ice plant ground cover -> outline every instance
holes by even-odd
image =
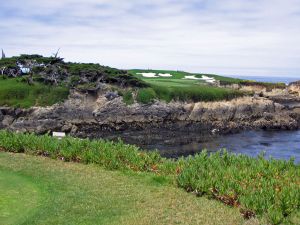
[[[155,180],[169,183],[181,188],[198,196],[205,196],[211,199],[216,199],[237,210],[247,219],[255,217],[264,223],[279,224],[287,223],[292,224],[299,224],[300,220],[300,165],[295,165],[293,161],[268,160],[263,157],[253,158],[247,156],[230,154],[225,151],[213,154],[209,154],[205,151],[193,157],[183,158],[176,160],[167,159],[162,157],[156,152],[145,152],[135,146],[125,144],[121,142],[112,142],[101,140],[82,140],[70,137],[60,140],[47,136],[36,136],[32,134],[15,134],[1,130],[0,135],[0,147],[2,151],[42,156],[69,162],[77,162],[97,165],[110,170],[119,170],[128,173],[143,173],[156,176]]]

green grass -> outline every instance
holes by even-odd
[[[231,83],[238,83],[244,81],[241,79],[233,78],[222,76],[217,75],[213,74],[208,74],[190,73],[182,71],[164,70],[143,70],[135,69],[133,70],[129,70],[130,73],[139,78],[148,82],[149,81],[158,79],[163,80],[179,80],[179,81],[186,76],[195,75],[200,78],[204,75],[206,76],[215,78],[217,80],[226,82]],[[136,73],[144,73],[142,72],[151,73],[168,73],[172,75],[172,77],[166,78],[160,77],[162,78],[146,78],[139,74]],[[192,80],[184,80],[189,82],[190,81],[196,83],[198,82],[203,83],[203,81],[199,81],[195,80],[191,81]]]
[[[198,86],[190,85],[192,86],[172,87],[168,87],[168,88],[161,86],[152,86],[155,91],[155,92],[159,99],[162,99],[168,102],[168,101],[172,100],[187,101],[193,101],[195,102],[200,101],[204,101],[208,102],[209,101],[230,100],[234,98],[244,96],[245,94],[239,91],[235,90],[216,87],[209,86],[205,85],[196,85]]]
[[[257,160],[244,155],[232,155],[226,152],[218,153],[209,155],[205,152],[202,153],[186,160],[186,165],[178,177],[178,185],[190,192],[194,192],[199,196],[206,195],[220,200],[226,204],[233,206],[239,206],[241,211],[245,217],[253,215],[264,216],[273,224],[299,224],[300,218],[294,219],[295,215],[300,212],[300,167],[295,165],[292,160],[287,162],[283,161],[273,160],[268,161],[261,155]]]
[[[36,82],[32,85],[27,84],[22,78],[8,78],[6,79],[0,78],[0,106],[6,106],[17,107],[28,108],[32,106],[49,106],[62,101],[68,97],[69,92],[67,88],[59,86],[55,87],[46,85]]]
[[[156,93],[153,88],[142,88],[144,89],[139,89],[137,93],[137,101],[144,104],[147,104],[151,102],[156,98],[157,98],[157,97]]]
[[[207,85],[204,81],[198,80],[189,80],[181,79],[188,75],[193,75],[185,72],[177,71],[151,70],[143,71],[145,70],[131,70],[130,73],[146,82],[150,87],[139,90],[137,94],[137,101],[143,103],[150,103],[155,99],[164,100],[168,102],[172,100],[183,101],[208,101],[229,100],[234,98],[239,97],[246,94],[236,90],[216,87]],[[172,77],[146,78],[141,75],[136,73],[141,73],[141,72],[164,73],[169,73],[173,75]],[[239,79],[228,78],[215,75],[206,75],[219,80],[224,80],[234,82]],[[198,77],[202,77],[202,75],[198,74],[192,74]]]
[[[34,214],[42,203],[43,195],[42,191],[38,185],[31,181],[31,179],[27,177],[3,168],[0,165],[0,218],[1,224],[7,224],[5,225],[14,224],[18,224],[23,222]]]
[[[121,93],[121,94],[123,97],[123,101],[128,105],[130,105],[134,103],[134,100],[132,92],[129,90],[126,91]]]
[[[141,103],[146,104],[153,102],[156,99],[163,100],[169,103],[171,100],[182,101],[195,101],[193,102],[202,101],[207,101],[230,100],[234,98],[244,96],[245,93],[235,90],[228,89],[215,87],[204,85],[194,85],[182,84],[184,85],[178,84],[174,85],[169,83],[161,82],[163,83],[153,85],[153,83],[150,88],[142,88],[137,91],[137,96],[136,100]]]
[[[167,101],[175,100],[184,101],[209,101],[228,100],[245,95],[250,93],[241,92],[237,90],[226,88],[215,87],[208,85],[202,80],[190,80],[182,79],[186,77],[184,76],[189,76],[193,75],[200,78],[204,75],[215,79],[219,81],[220,85],[224,85],[239,84],[245,86],[260,86],[264,87],[269,91],[275,88],[281,89],[285,89],[286,85],[283,83],[277,83],[257,82],[253,81],[227,77],[212,74],[208,74],[190,73],[181,71],[159,70],[139,70],[134,70],[128,71],[134,76],[142,80],[151,86],[151,87],[155,92],[155,98]],[[172,77],[167,77],[147,78],[137,73],[168,73],[172,75]],[[148,97],[149,101],[153,99],[153,95]]]
[[[30,134],[16,134],[4,131],[0,131],[0,149],[10,152],[44,156],[65,161],[80,162],[86,164],[96,164],[110,170],[118,170],[131,173],[135,172],[136,174],[145,173],[155,176],[154,180],[159,183],[167,183],[179,186],[189,192],[192,192],[198,196],[206,196],[210,198],[216,199],[230,206],[238,209],[246,217],[256,216],[262,221],[271,224],[300,224],[300,165],[295,165],[293,161],[268,160],[263,158],[262,156],[257,159],[242,155],[236,155],[225,152],[221,152],[209,155],[205,151],[193,157],[183,158],[176,160],[167,159],[162,157],[156,152],[145,152],[134,146],[125,144],[121,142],[113,142],[101,140],[82,140],[70,137],[60,140],[47,136],[37,136]]]
[[[220,203],[203,198],[197,198],[173,186],[156,175],[126,173],[115,171],[108,171],[94,165],[84,165],[76,163],[68,163],[41,157],[36,157],[20,154],[0,153],[0,182],[1,191],[0,196],[5,198],[0,198],[0,223],[7,225],[17,224],[30,225],[44,225],[81,224],[88,225],[107,224],[111,225],[115,224],[126,225],[137,224],[141,225],[146,224],[156,225],[168,224],[243,224],[243,220],[236,209],[227,208]]]

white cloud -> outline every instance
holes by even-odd
[[[23,4],[16,0],[2,2],[0,13],[0,42],[7,54],[34,53],[50,54],[61,46],[63,56],[68,60],[73,61],[96,62],[121,68],[161,68],[187,70],[195,72],[205,72],[227,74],[265,75],[300,75],[299,55],[300,49],[300,0],[188,0],[184,1],[174,0],[130,0],[126,1],[118,0],[62,0],[58,1],[46,0],[25,0]]]

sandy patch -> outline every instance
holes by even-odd
[[[189,75],[191,76],[186,76],[182,79],[187,79],[198,80],[202,80],[208,83],[215,83],[216,81],[215,79],[207,76],[204,76],[204,75],[200,78],[198,78],[194,75]]]
[[[168,73],[164,74],[163,73],[159,73],[158,76],[163,77],[172,77],[172,75]]]
[[[151,78],[155,78],[160,77],[155,74],[157,73],[136,73],[138,74],[144,76],[142,77]]]
[[[186,76],[183,78],[181,79],[187,79],[198,80],[202,80],[202,78],[198,78],[194,76],[196,75],[192,75],[190,76]]]
[[[144,76],[142,77],[150,78],[165,77],[172,77],[172,75],[168,73],[158,73],[160,74],[154,73],[136,73],[138,74]]]
[[[209,77],[203,75],[202,77],[202,81],[203,80],[209,83],[214,83],[217,81],[213,78]]]

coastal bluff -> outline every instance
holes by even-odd
[[[218,133],[222,134],[244,130],[253,129],[298,129],[300,126],[300,98],[295,95],[264,97],[255,96],[251,97],[243,97],[227,101],[186,103],[173,101],[167,103],[160,101],[156,101],[150,104],[145,104],[135,103],[131,105],[126,105],[122,100],[122,96],[115,96],[112,98],[104,91],[100,91],[96,94],[91,95],[77,90],[72,90],[68,99],[64,102],[48,107],[33,107],[28,109],[24,109],[5,107],[0,107],[0,128],[21,132],[33,132],[39,134],[50,133],[54,131],[65,132],[73,136],[84,137],[94,136],[103,137],[108,133],[116,131],[127,131],[160,129],[189,131],[193,131],[197,133]]]

